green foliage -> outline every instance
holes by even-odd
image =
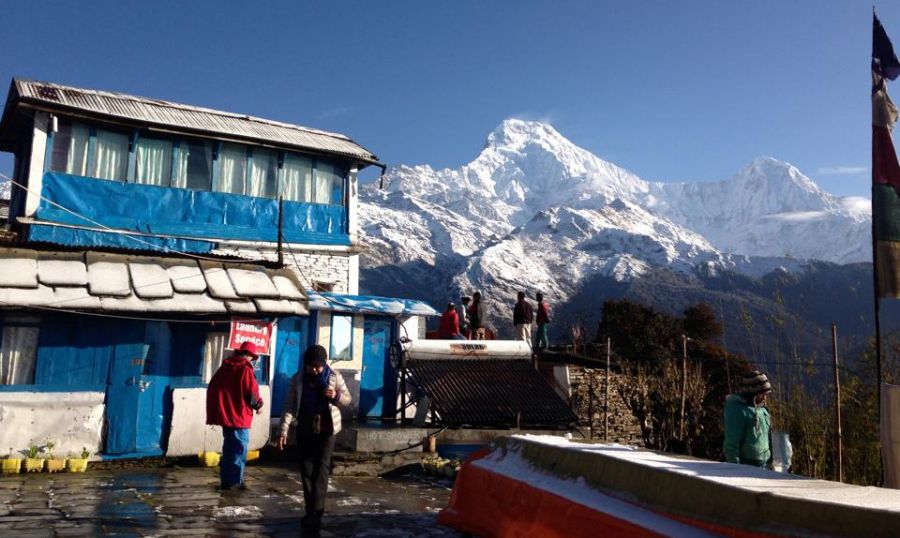
[[[705,303],[701,303],[687,308],[684,312],[684,318],[683,325],[685,334],[692,339],[707,342],[712,342],[721,336],[723,331],[723,325],[717,320],[714,309]]]
[[[605,342],[607,337],[612,337],[617,354],[640,360],[653,361],[674,356],[680,341],[671,337],[681,333],[680,320],[668,314],[658,312],[653,309],[630,301],[626,299],[604,301],[602,318],[598,330],[596,342]]]
[[[33,443],[33,440],[27,449],[22,452],[27,458],[32,459],[37,458],[39,454],[43,451],[43,447]]]
[[[744,358],[729,353],[715,342],[722,333],[722,326],[710,306],[699,304],[685,309],[682,318],[658,312],[649,307],[624,299],[605,301],[596,339],[603,344],[609,336],[618,363],[629,382],[619,384],[618,392],[639,423],[645,447],[663,450],[685,450],[696,456],[717,460],[722,460],[722,413],[725,397],[735,391],[740,379],[753,367]],[[832,480],[837,478],[837,445],[833,375],[828,360],[813,354],[784,358],[775,350],[776,370],[768,373],[775,389],[769,401],[774,430],[787,432],[794,448],[791,473]],[[858,357],[841,358],[842,462],[845,482],[863,485],[878,485],[881,480],[881,468],[874,342]],[[788,339],[790,330],[776,314],[768,318],[769,328],[756,324],[748,308],[742,304],[740,319],[749,341],[758,340],[758,331],[766,330],[777,339]],[[900,383],[900,335],[895,334],[894,339],[885,341],[883,355],[884,383]],[[681,432],[682,333],[689,336],[685,412],[685,431]],[[775,295],[777,304],[789,304],[794,298],[779,292]],[[820,339],[827,338],[828,331],[820,331]],[[776,284],[782,286],[792,283],[779,280]],[[854,344],[851,340],[842,347],[849,348]]]

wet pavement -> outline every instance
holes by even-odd
[[[450,482],[409,475],[393,479],[332,477],[322,529],[316,534],[302,532],[298,523],[304,512],[301,487],[297,473],[287,468],[256,465],[247,467],[245,478],[249,488],[244,491],[217,492],[218,479],[217,470],[197,467],[114,470],[90,470],[83,474],[0,475],[0,537],[60,536],[259,536],[456,537],[461,535],[436,523],[437,512],[446,505],[450,492]]]

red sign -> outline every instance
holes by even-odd
[[[232,319],[229,340],[227,347],[229,349],[238,349],[245,342],[249,341],[255,344],[257,349],[257,353],[263,355],[270,355],[270,344],[273,327],[272,324],[262,320],[246,319]]]

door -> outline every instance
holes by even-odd
[[[117,336],[117,342],[113,349],[108,386],[106,412],[107,420],[106,455],[155,455],[162,454],[161,444],[165,422],[164,401],[167,376],[159,374],[168,368],[170,344],[168,327],[166,323],[149,322],[124,325]]]
[[[285,398],[290,385],[290,379],[300,370],[300,358],[309,345],[309,317],[287,317],[278,319],[278,324],[275,349],[276,354],[272,361],[273,375],[271,416],[276,417],[281,416]]]
[[[380,318],[365,318],[364,323],[364,334],[361,381],[360,380],[359,414],[360,418],[378,418],[393,416],[396,405],[396,374],[390,362],[391,320]]]

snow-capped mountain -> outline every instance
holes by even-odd
[[[11,183],[8,181],[0,179],[0,199],[9,199],[11,194]]]
[[[822,191],[815,183],[790,164],[770,158],[758,158],[727,181],[712,183],[651,183],[578,147],[546,123],[509,119],[488,135],[484,148],[473,161],[457,169],[435,170],[428,166],[397,166],[385,176],[385,190],[372,183],[361,187],[360,204],[361,236],[369,250],[363,257],[363,285],[371,292],[404,293],[439,301],[478,289],[493,297],[512,297],[518,289],[540,291],[560,304],[568,300],[591,278],[602,277],[624,282],[660,268],[684,274],[732,269],[753,275],[780,266],[799,266],[809,259],[846,263],[869,259],[869,207],[858,199],[836,197]]]
[[[652,183],[643,204],[649,210],[666,216],[676,222],[701,234],[722,251],[753,256],[787,256],[844,263],[871,260],[870,227],[870,203],[868,199],[853,197],[837,197],[823,191],[809,178],[792,165],[769,157],[759,157],[739,171],[732,179],[720,182],[688,183]]]

